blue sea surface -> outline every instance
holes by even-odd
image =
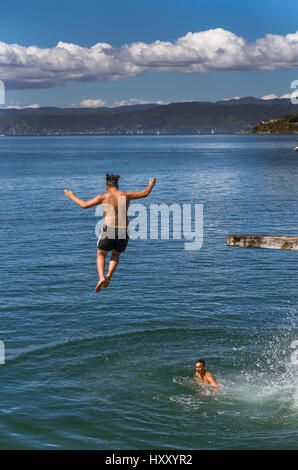
[[[297,251],[235,248],[226,246],[226,235],[232,233],[298,235],[298,162],[294,136],[199,135],[195,136],[0,137],[0,189],[1,193],[0,258],[0,339],[5,346],[5,364],[0,365],[0,449],[298,449],[298,364],[294,341],[298,340],[297,307]],[[121,174],[120,189],[138,191],[146,187],[150,177],[156,176],[157,182],[150,196],[140,201],[150,211],[150,204],[203,204],[203,247],[198,250],[185,250],[185,240],[164,239],[130,240],[108,288],[97,294],[94,290],[98,279],[96,264],[96,225],[100,218],[95,208],[83,210],[65,196],[63,190],[69,189],[85,201],[105,191],[106,172]],[[222,390],[213,394],[194,383],[195,361],[203,357]]]

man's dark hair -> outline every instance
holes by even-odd
[[[200,359],[195,362],[197,363],[202,363],[205,367],[205,361],[206,360]]]
[[[118,188],[118,181],[120,177],[119,175],[111,174],[106,174],[106,186],[110,188],[114,187]]]

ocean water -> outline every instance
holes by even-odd
[[[226,246],[225,238],[228,233],[241,233],[298,235],[297,153],[293,151],[296,139],[292,136],[201,136],[54,137],[0,137],[0,188],[1,192],[0,259],[0,339],[5,346],[5,364],[0,365],[0,449],[298,449],[298,369],[293,342],[298,340],[297,309],[297,251],[234,248]],[[121,174],[120,185],[122,190],[139,190],[145,188],[150,177],[157,176],[157,183],[150,196],[142,201],[148,210],[150,204],[204,204],[204,240],[201,250],[184,250],[184,240],[130,240],[109,287],[97,294],[94,290],[97,281],[95,228],[99,218],[94,208],[84,211],[63,195],[64,188],[70,189],[79,197],[87,201],[105,190],[105,172]],[[202,357],[222,388],[219,393],[204,393],[194,382],[194,362]]]

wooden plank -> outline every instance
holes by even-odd
[[[285,249],[292,250],[298,250],[298,236],[286,236],[264,235],[235,234],[229,234],[226,238],[226,244],[229,246],[250,247],[255,248]]]

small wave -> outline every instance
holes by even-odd
[[[196,384],[193,378],[187,377],[174,377],[173,380],[173,382],[179,385],[192,388],[195,388]]]
[[[33,355],[37,353],[42,353],[55,350],[67,346],[88,343],[92,341],[102,340],[106,341],[110,339],[122,339],[127,341],[130,338],[134,340],[137,336],[148,335],[154,335],[184,331],[189,331],[193,332],[193,329],[187,328],[163,327],[165,328],[147,329],[143,329],[107,334],[87,335],[83,337],[76,338],[72,338],[65,340],[51,342],[43,345],[31,346],[16,352],[14,355],[7,358],[6,363],[13,363],[27,356]]]
[[[173,377],[173,382],[177,384],[188,388],[193,390],[194,391],[206,396],[215,396],[213,388],[210,387],[212,386],[207,385],[203,385],[197,382],[194,378],[188,377]]]
[[[203,404],[204,406],[204,401],[198,397],[195,397],[191,395],[173,395],[169,397],[170,401],[178,405],[183,407],[186,411],[200,410]],[[206,413],[205,409],[202,413]]]

